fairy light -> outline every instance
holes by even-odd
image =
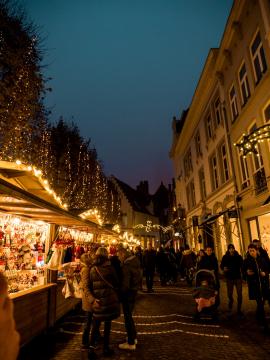
[[[67,204],[63,204],[62,200],[61,199],[54,191],[49,185],[49,181],[48,180],[43,178],[43,174],[41,170],[31,165],[27,165],[23,164],[21,160],[16,160],[16,163],[19,167],[20,165],[21,170],[27,171],[32,173],[40,182],[44,188],[49,194],[53,196],[54,200],[55,199],[59,206],[65,209],[69,209],[68,208]]]
[[[242,152],[244,157],[248,154],[252,153],[260,157],[258,144],[262,143],[266,140],[269,141],[270,139],[270,125],[266,124],[256,129],[251,133],[249,135],[243,134],[242,138],[239,142],[235,144],[239,149],[240,152]]]

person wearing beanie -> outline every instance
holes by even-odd
[[[108,257],[108,250],[104,247],[99,247],[96,252],[94,261],[90,271],[90,275],[89,284],[92,295],[95,299],[92,306],[93,315],[92,328],[90,339],[89,359],[95,359],[96,355],[94,350],[101,322],[104,322],[104,334],[103,355],[106,357],[112,356],[114,352],[109,346],[109,340],[111,328],[111,321],[120,316],[120,304],[118,295],[119,283],[116,273]]]
[[[82,339],[82,349],[89,349],[89,337],[93,314],[92,306],[95,299],[90,290],[90,270],[93,263],[94,251],[92,248],[90,252],[82,254],[80,260],[81,266],[81,270],[80,274],[81,276],[82,298],[82,310],[85,311],[86,317],[86,322],[84,325]]]
[[[241,309],[242,303],[242,275],[243,259],[241,255],[236,251],[233,244],[229,244],[227,250],[226,254],[223,256],[220,267],[224,273],[226,280],[227,291],[228,301],[228,306],[229,310],[232,310],[234,300],[233,295],[234,287],[236,288],[237,296],[237,314],[242,315]]]

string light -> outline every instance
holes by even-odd
[[[252,153],[258,156],[260,156],[258,149],[258,144],[264,142],[264,140],[268,140],[269,142],[270,136],[270,125],[266,124],[258,128],[253,131],[248,135],[243,134],[242,138],[240,142],[235,144],[243,154],[245,158],[247,154]]]

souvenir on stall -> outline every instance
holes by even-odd
[[[15,217],[11,215],[4,214],[0,214],[0,271],[4,272],[8,280],[9,293],[16,292],[22,290],[28,289],[36,285],[40,285],[45,283],[45,269],[44,264],[45,242],[48,236],[49,229],[49,225],[42,222],[29,221],[23,218]]]

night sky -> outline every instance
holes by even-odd
[[[78,125],[83,136],[91,139],[92,146],[96,148],[107,175],[113,174],[123,181],[134,187],[142,180],[148,180],[152,194],[162,181],[167,185],[173,176],[172,165],[168,155],[172,137],[171,122],[174,115],[179,117],[183,109],[189,106],[207,55],[210,48],[219,46],[233,0],[47,0],[20,0],[30,18],[39,27],[45,51],[44,60],[46,76],[54,78],[48,85],[54,90],[47,95],[46,103],[52,110],[51,122],[56,121],[61,115],[68,121],[73,121]]]

